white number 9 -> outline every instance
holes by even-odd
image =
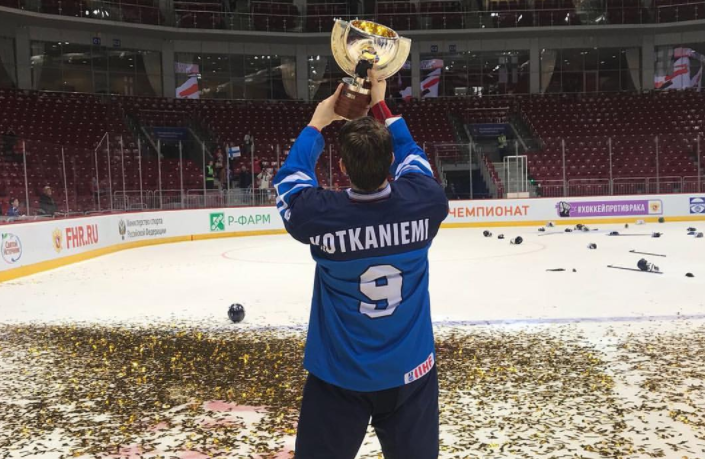
[[[361,300],[359,309],[361,313],[366,315],[371,318],[378,318],[392,315],[397,307],[402,301],[402,287],[403,281],[401,271],[390,265],[370,266],[360,277],[360,292],[366,296],[372,302],[368,303]]]

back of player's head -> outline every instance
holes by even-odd
[[[370,117],[363,117],[347,123],[342,127],[339,136],[339,144],[341,149],[342,159],[351,182],[354,186],[362,191],[374,191],[382,185],[388,174],[388,170],[392,161],[392,141],[390,133],[384,125]]]

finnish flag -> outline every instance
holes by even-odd
[[[238,146],[231,146],[227,148],[228,157],[231,159],[240,157],[241,155],[240,147]]]

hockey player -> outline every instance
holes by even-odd
[[[296,459],[354,459],[371,420],[386,459],[434,459],[438,457],[438,385],[430,310],[428,249],[449,209],[443,188],[436,182],[426,155],[414,141],[403,118],[391,114],[384,101],[386,81],[378,81],[372,71],[372,117],[365,117],[346,123],[339,133],[340,167],[350,178],[352,188],[337,192],[319,188],[314,167],[325,146],[321,131],[332,122],[341,119],[332,110],[343,86],[329,98],[319,104],[308,126],[303,129],[273,183],[277,191],[277,206],[287,230],[296,240],[309,245],[316,264],[312,304],[304,361],[309,374],[304,390],[296,442]],[[394,180],[388,183],[388,170]]]

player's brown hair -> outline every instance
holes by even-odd
[[[359,191],[371,192],[377,190],[384,182],[387,177],[393,156],[391,135],[385,126],[371,117],[363,117],[346,123],[341,129],[338,138],[341,151],[341,156],[351,182]]]

